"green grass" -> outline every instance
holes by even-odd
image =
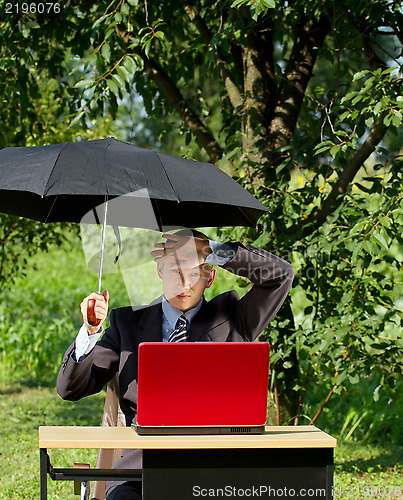
[[[39,472],[38,427],[42,425],[100,425],[104,400],[104,393],[92,396],[76,403],[62,401],[53,388],[32,387],[21,384],[3,385],[0,395],[0,409],[2,417],[0,421],[0,478],[2,485],[0,492],[0,499],[33,500],[39,499]],[[384,498],[383,491],[397,493],[399,487],[403,491],[403,469],[401,465],[402,449],[389,442],[376,445],[363,445],[356,443],[340,441],[335,451],[335,499],[363,499]],[[50,450],[51,462],[57,467],[71,467],[74,462],[85,462],[95,466],[96,450]],[[73,498],[73,485],[69,482],[55,482],[48,480],[49,499],[62,499]],[[365,495],[366,488],[372,488],[377,495]],[[403,499],[402,494],[389,497]]]
[[[64,401],[57,395],[55,389],[15,384],[3,387],[0,396],[0,412],[2,417],[0,421],[0,478],[2,486],[0,490],[0,499],[12,500],[27,499],[39,499],[39,466],[38,427],[42,425],[100,425],[105,394],[101,393],[88,398],[77,404]],[[51,450],[49,454],[53,463],[59,467],[70,467],[76,462],[89,463],[95,467],[96,455],[96,450]],[[62,499],[73,498],[73,485],[69,482],[58,482],[48,481],[48,499]]]
[[[403,468],[402,463],[403,453],[402,448],[397,446],[393,443],[385,440],[384,444],[374,445],[369,444],[363,445],[357,442],[343,442],[341,439],[335,451],[334,500],[351,498],[367,500],[377,498],[394,498],[403,499]]]

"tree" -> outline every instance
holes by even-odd
[[[24,26],[30,18],[32,48],[42,55],[41,39],[50,37],[44,63],[48,67],[62,49],[78,62],[72,77],[76,82],[69,101],[70,112],[76,111],[73,123],[85,123],[103,113],[114,116],[133,88],[141,95],[149,116],[178,117],[182,129],[199,144],[201,156],[220,166],[261,199],[271,211],[255,229],[243,231],[244,240],[271,249],[290,259],[298,270],[293,293],[265,335],[272,347],[272,388],[276,403],[278,423],[298,419],[307,386],[322,381],[324,398],[342,389],[344,380],[353,383],[377,366],[382,380],[392,383],[401,373],[401,334],[402,316],[397,299],[401,279],[402,177],[401,164],[402,80],[401,76],[402,16],[400,2],[384,0],[333,1],[237,0],[232,2],[208,0],[171,0],[157,4],[132,0],[91,3],[83,0],[66,4],[63,11],[51,20],[31,14],[20,20]],[[67,90],[59,76],[61,88]]]
[[[83,128],[80,124],[68,128],[68,115],[74,110],[74,106],[70,109],[69,104],[74,99],[74,78],[69,75],[72,69],[70,53],[64,51],[64,40],[63,30],[56,31],[60,28],[52,23],[59,14],[47,4],[47,15],[34,12],[36,4],[7,4],[1,1],[0,34],[0,113],[2,117],[0,124],[0,147],[44,145],[72,141],[78,136],[87,139],[95,138],[95,133],[105,135],[113,133],[114,125],[112,119],[90,119]],[[74,224],[44,224],[31,220],[0,213],[0,292],[13,284],[16,277],[23,274],[31,256],[40,251],[47,251],[51,245],[59,245],[66,241],[69,232],[77,233],[78,229]],[[31,31],[36,31],[39,37],[31,37]],[[48,43],[52,43],[52,50],[48,51]],[[75,97],[79,95],[77,90]]]

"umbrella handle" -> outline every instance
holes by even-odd
[[[92,326],[98,326],[101,322],[101,320],[96,318],[95,311],[95,299],[89,299],[87,302],[87,319],[88,323]]]

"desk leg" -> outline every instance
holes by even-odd
[[[45,448],[40,448],[39,453],[40,451],[40,500],[47,500],[47,475],[49,468],[49,457]]]

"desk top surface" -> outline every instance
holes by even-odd
[[[266,426],[265,432],[260,435],[201,435],[139,436],[132,427],[84,427],[44,426],[39,428],[39,448],[71,448],[134,449],[198,449],[243,448],[332,448],[336,447],[336,439],[330,436],[314,426]]]

